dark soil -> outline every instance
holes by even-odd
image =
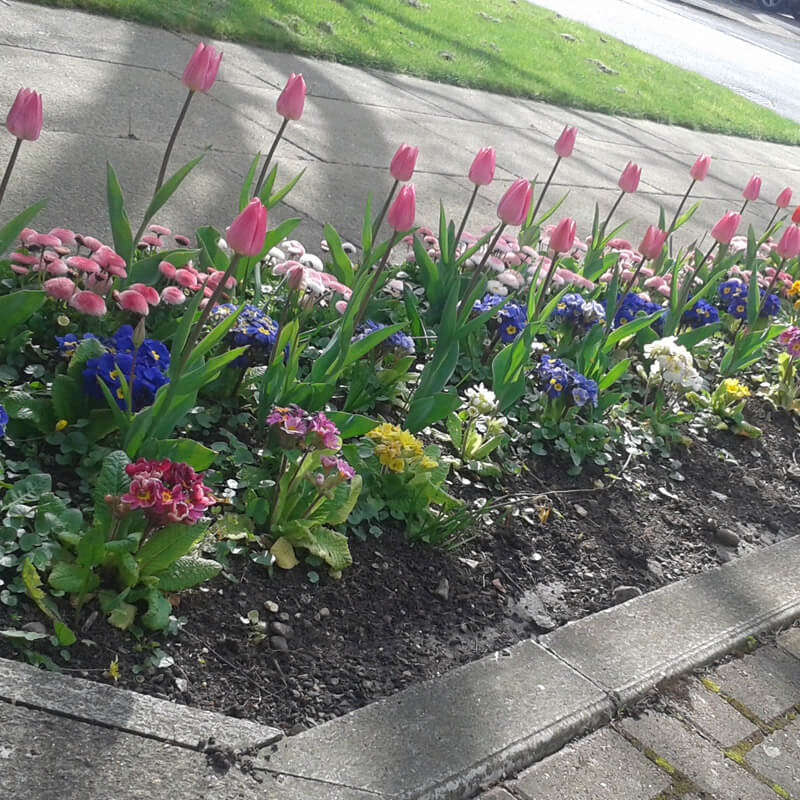
[[[232,581],[224,577],[180,597],[175,613],[186,622],[173,637],[153,637],[175,665],[141,669],[153,647],[107,625],[100,616],[82,630],[68,666],[72,673],[107,682],[110,661],[118,656],[122,687],[255,720],[297,732],[514,643],[800,532],[797,510],[800,505],[800,436],[790,417],[756,401],[749,402],[749,420],[764,430],[762,439],[749,440],[716,430],[670,459],[621,459],[610,471],[588,470],[578,479],[568,477],[561,462],[544,457],[530,464],[530,477],[512,489],[542,496],[522,501],[492,526],[471,532],[473,537],[455,551],[408,545],[400,532],[350,543],[355,563],[338,582],[323,577],[314,585],[300,568],[270,576],[249,561],[231,561]],[[254,609],[271,627],[260,643],[250,640],[254,628],[243,620]],[[41,618],[34,608],[23,608],[15,627]],[[12,627],[7,608],[0,607],[0,625]],[[553,507],[543,523],[538,512],[549,504]],[[0,640],[0,656],[15,656]]]

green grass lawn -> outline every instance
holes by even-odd
[[[800,143],[800,126],[691,72],[673,66],[614,39],[521,0],[265,0],[36,0],[41,4],[85,9],[206,36],[250,42],[272,49],[286,50],[350,64],[376,67],[459,85],[528,97],[560,105],[656,120],[699,129],[789,143]]]

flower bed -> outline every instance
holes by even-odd
[[[18,214],[0,231],[0,419],[4,494],[0,500],[0,650],[52,668],[66,668],[288,726],[317,722],[457,663],[680,577],[792,532],[791,509],[796,508],[800,266],[800,208],[790,217],[791,190],[781,191],[767,229],[739,234],[749,204],[760,200],[760,178],[748,181],[739,210],[727,212],[702,240],[679,240],[698,205],[688,206],[692,190],[709,173],[710,157],[698,157],[681,203],[646,229],[637,248],[622,236],[625,198],[638,189],[642,168],[630,162],[622,171],[617,201],[585,227],[545,205],[553,175],[576,145],[577,130],[568,126],[554,146],[555,162],[543,186],[520,178],[499,198],[496,225],[469,230],[474,199],[494,182],[495,152],[483,147],[468,172],[474,189],[459,220],[442,213],[437,229],[415,226],[417,148],[401,144],[389,167],[392,185],[377,215],[367,206],[359,249],[326,225],[319,248],[290,238],[297,219],[269,228],[268,216],[301,176],[278,189],[272,160],[286,127],[304,113],[305,83],[293,74],[276,102],[282,125],[265,158],[254,156],[228,229],[176,234],[152,220],[201,158],[168,175],[169,157],[193,98],[213,85],[222,55],[200,44],[182,76],[188,93],[164,156],[145,217],[134,234],[114,170],[109,164],[107,186],[112,243],[60,227],[46,233],[31,228],[42,203]],[[23,89],[7,118],[15,143],[0,189],[0,204],[22,143],[37,140],[42,123],[41,98]],[[729,485],[741,479],[751,491],[745,500]]]

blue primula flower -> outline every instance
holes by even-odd
[[[692,328],[696,328],[719,321],[719,313],[716,307],[701,298],[692,307],[685,311],[682,317],[682,323],[690,325]]]
[[[760,316],[765,317],[769,317],[777,315],[780,311],[780,300],[778,295],[772,293],[767,296],[765,290],[761,289],[760,294],[762,306],[760,310]]]
[[[473,312],[480,313],[487,311],[501,303],[504,299],[502,296],[490,293],[485,295],[481,300],[476,300],[473,305]]]
[[[526,309],[519,305],[514,303],[509,303],[500,310],[497,316],[499,336],[502,342],[507,343],[514,341],[517,337],[527,325],[527,316]]]
[[[392,352],[403,353],[410,355],[415,353],[415,344],[413,339],[409,336],[401,331],[396,331],[384,340],[378,347],[379,352]],[[351,341],[357,341],[362,339],[374,332],[386,328],[386,325],[368,320],[360,326],[357,334],[353,337]]]
[[[9,421],[9,417],[6,411],[2,405],[0,405],[0,438],[4,437],[5,433],[6,427]]]
[[[231,362],[230,366],[237,368],[246,368],[250,366],[267,364],[278,337],[279,326],[275,321],[256,306],[248,304],[244,308],[224,338],[230,347],[248,347],[247,351]],[[216,325],[238,309],[235,305],[228,303],[215,306],[209,317],[209,325]]]
[[[726,305],[730,305],[734,301],[742,298],[746,298],[748,292],[747,285],[741,280],[737,278],[733,278],[723,282],[718,286],[717,291],[720,298]]]

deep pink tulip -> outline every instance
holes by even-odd
[[[565,126],[560,136],[554,145],[554,149],[557,155],[562,158],[566,158],[570,157],[573,151],[577,133],[577,128],[573,126]]]
[[[412,177],[415,167],[419,151],[418,148],[403,143],[398,148],[390,163],[390,173],[395,180],[402,182],[406,182]]]
[[[402,187],[388,210],[386,217],[388,225],[396,231],[406,231],[412,228],[416,214],[416,188],[414,184],[409,183]]]
[[[180,305],[184,303],[186,299],[186,297],[182,291],[176,286],[166,286],[161,293],[161,300],[168,305]]]
[[[690,175],[695,181],[702,182],[706,177],[710,166],[711,156],[702,154],[696,160],[690,170]]]
[[[6,127],[11,134],[21,140],[33,141],[39,138],[42,126],[42,105],[41,96],[32,89],[22,88],[18,93],[7,116]]]
[[[72,296],[75,290],[75,285],[73,281],[66,277],[55,277],[45,281],[42,285],[47,295],[54,298],[65,301],[69,300]]]
[[[530,182],[523,178],[518,178],[509,187],[498,204],[497,215],[500,220],[507,225],[519,226],[526,220],[530,207],[532,195],[532,188]]]
[[[235,252],[248,257],[258,256],[263,248],[266,234],[267,220],[267,210],[258,198],[253,198],[245,208],[233,221],[226,232],[225,239],[231,249]]]
[[[741,195],[748,201],[756,201],[759,196],[762,182],[760,177],[754,174],[748,181]]]
[[[787,227],[775,249],[778,254],[782,258],[791,259],[797,257],[800,252],[800,228],[796,225],[791,225]]]
[[[648,228],[639,246],[639,250],[644,257],[651,260],[656,258],[660,255],[668,233],[651,224]]]
[[[286,119],[295,121],[300,119],[303,112],[306,93],[306,85],[301,74],[292,73],[278,98],[276,105],[277,112]]]
[[[563,253],[568,252],[572,249],[575,239],[576,223],[574,219],[566,217],[560,220],[551,233],[549,243],[550,249],[557,253]]]
[[[618,181],[618,185],[621,190],[626,193],[635,193],[638,187],[641,174],[641,167],[630,160],[622,172]]]
[[[741,214],[734,212],[726,212],[714,226],[711,232],[712,237],[718,242],[722,244],[730,244],[731,240],[736,233],[741,221]]]
[[[83,290],[73,294],[68,304],[80,312],[90,316],[103,316],[106,312],[106,305],[103,298],[91,291]]]
[[[790,187],[786,187],[781,191],[776,199],[776,206],[781,209],[786,209],[790,205],[792,197],[792,190]]]
[[[119,293],[113,293],[115,299],[121,309],[145,316],[149,315],[149,306],[147,301],[144,296],[135,290],[131,289],[127,289]]]
[[[218,53],[212,45],[205,45],[201,42],[197,46],[183,72],[182,81],[190,90],[204,92],[208,91],[215,81],[222,57],[222,52]]]
[[[482,147],[478,152],[475,157],[470,168],[468,177],[471,182],[476,185],[489,185],[492,181],[494,177],[496,164],[496,153],[493,147]]]

